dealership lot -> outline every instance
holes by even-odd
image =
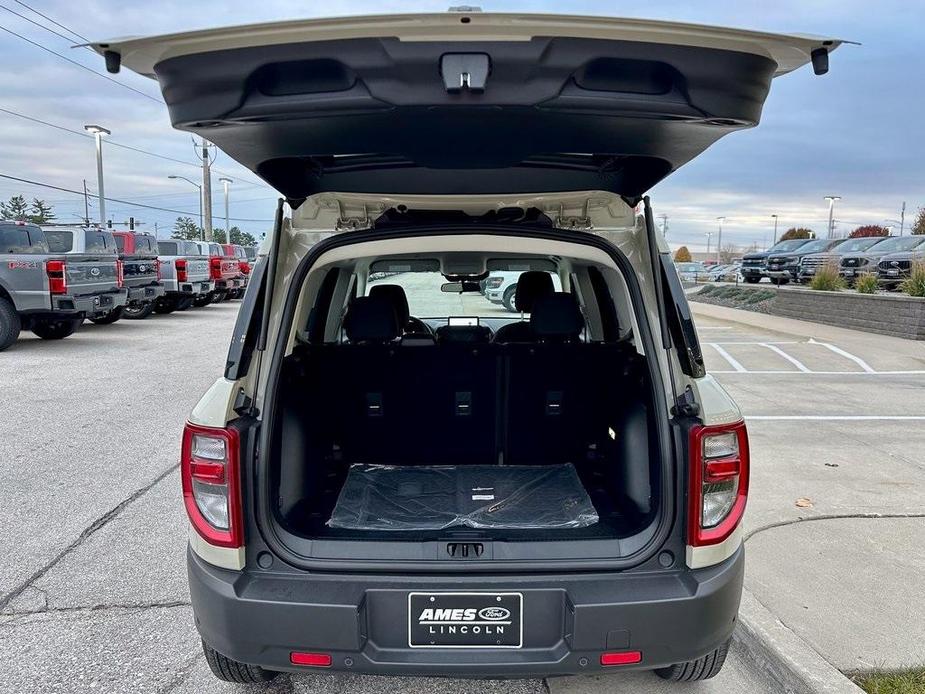
[[[26,336],[3,355],[0,385],[8,395],[0,404],[6,434],[0,441],[0,508],[4,509],[0,548],[7,560],[0,565],[0,682],[11,691],[240,692],[213,679],[200,653],[185,582],[184,551],[186,530],[176,469],[181,423],[204,389],[220,374],[237,304],[230,303],[105,327],[86,325],[67,341],[51,343]],[[698,324],[709,368],[739,402],[748,417],[753,451],[753,475],[747,526],[749,538],[748,587],[763,604],[832,663],[845,670],[915,660],[907,649],[925,641],[922,588],[913,578],[925,562],[915,540],[925,529],[925,463],[917,453],[925,448],[925,355],[920,346],[876,336],[836,333],[819,325],[814,337],[781,330],[771,320],[756,328],[701,314]],[[669,691],[676,689],[648,674],[619,674],[604,678],[490,683],[319,676],[280,677],[276,690],[303,692],[546,692]],[[720,678],[685,691],[770,691],[735,651]]]

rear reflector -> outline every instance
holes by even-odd
[[[332,664],[332,657],[328,654],[297,652],[291,652],[290,657],[291,663],[296,665],[316,667],[330,667]]]
[[[626,651],[624,652],[615,652],[602,654],[600,660],[602,666],[614,666],[641,663],[642,655],[640,651]]]

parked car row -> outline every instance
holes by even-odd
[[[153,312],[166,313],[243,296],[256,251],[238,245],[176,240],[159,241],[152,235],[139,232],[68,226],[41,226],[25,222],[0,220],[0,351],[14,343],[22,330],[30,330],[42,339],[61,339],[73,333],[85,319],[107,325],[123,318],[144,319]]]
[[[756,283],[767,277],[776,285],[786,284],[792,281],[803,283],[810,281],[820,268],[830,264],[837,265],[840,276],[852,283],[858,275],[868,272],[876,274],[882,286],[891,289],[899,285],[909,275],[913,261],[917,259],[925,260],[925,236],[871,237],[848,239],[794,239],[781,242],[765,251],[744,255],[741,272],[745,282]]]

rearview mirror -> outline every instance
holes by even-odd
[[[480,286],[478,282],[459,281],[461,282],[449,282],[441,284],[441,291],[445,293],[455,293],[476,292],[480,292]]]

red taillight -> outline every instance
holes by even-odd
[[[175,265],[177,277],[178,282],[187,282],[187,261],[183,259],[179,259],[175,261]]]
[[[212,257],[210,260],[210,275],[213,280],[218,280],[222,279],[222,259],[219,257]]]
[[[330,667],[332,664],[332,658],[330,654],[298,652],[291,652],[290,657],[290,662],[295,665],[318,667]]]
[[[607,666],[624,665],[640,663],[642,659],[642,655],[640,651],[627,651],[623,652],[614,652],[601,654],[600,660],[601,666]]]
[[[741,522],[746,506],[749,477],[749,453],[747,431],[744,421],[729,425],[699,426],[691,430],[690,447],[691,466],[690,471],[688,530],[688,543],[692,546],[714,545],[726,540]]]
[[[65,294],[67,291],[66,262],[63,260],[50,260],[46,262],[46,272],[48,279],[50,294]]]
[[[250,273],[250,265],[248,261],[242,261],[239,261],[239,268],[242,273],[246,275]]]
[[[123,261],[117,259],[116,264],[117,286],[121,288],[124,286],[124,268]]]
[[[189,520],[199,535],[209,544],[224,547],[237,548],[243,545],[243,520],[240,499],[238,437],[236,430],[204,427],[187,423],[184,430],[181,453],[181,476],[184,501]]]
[[[162,278],[161,263],[159,259],[155,259],[154,264],[155,264],[156,276],[156,277],[159,282]]]

